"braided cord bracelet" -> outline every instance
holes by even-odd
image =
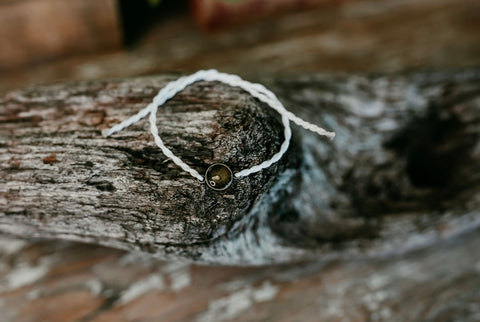
[[[291,135],[290,121],[306,129],[328,138],[333,139],[335,134],[301,119],[292,113],[286,110],[282,103],[278,99],[275,94],[260,84],[248,82],[242,79],[238,76],[219,72],[213,69],[209,70],[201,70],[191,75],[182,77],[169,83],[155,96],[150,104],[136,114],[111,128],[102,131],[102,134],[107,137],[128,127],[143,118],[149,115],[150,131],[154,138],[155,143],[168,158],[185,171],[200,181],[204,181],[204,177],[197,171],[188,165],[178,157],[167,147],[164,144],[158,133],[158,129],[156,123],[156,114],[159,106],[163,104],[188,86],[199,81],[217,81],[235,87],[239,87],[254,97],[265,103],[278,112],[281,116],[282,123],[284,127],[284,140],[278,152],[273,155],[270,159],[246,169],[240,171],[233,174],[236,178],[241,178],[260,171],[269,167],[281,159],[286,152],[290,143]],[[210,166],[206,172],[205,176],[207,184],[211,188],[217,190],[224,190],[232,183],[232,172],[228,166],[220,163],[217,163]]]

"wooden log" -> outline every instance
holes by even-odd
[[[466,71],[367,76],[343,75],[305,75],[261,81],[274,90],[290,110],[308,120],[336,131],[338,136],[331,142],[302,130],[295,131],[292,145],[286,156],[272,168],[233,183],[232,187],[223,192],[214,191],[178,169],[154,145],[145,120],[109,138],[102,137],[100,131],[128,117],[147,104],[160,88],[176,77],[172,75],[122,80],[96,81],[31,88],[8,93],[0,102],[0,154],[1,168],[0,203],[0,232],[17,236],[74,240],[130,250],[141,250],[159,257],[180,257],[203,262],[237,264],[259,264],[294,261],[311,257],[325,259],[358,256],[377,256],[426,246],[478,226],[480,222],[479,168],[480,74],[477,70]],[[213,162],[226,162],[236,171],[263,161],[276,152],[283,139],[281,126],[274,112],[240,90],[215,83],[200,83],[186,89],[159,110],[158,119],[160,134],[173,151],[202,173]]]

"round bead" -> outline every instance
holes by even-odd
[[[206,183],[211,189],[218,190],[224,190],[228,188],[231,184],[233,180],[233,174],[230,168],[224,164],[220,163],[215,163],[210,166],[207,170],[205,174],[205,179]]]

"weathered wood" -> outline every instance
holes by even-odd
[[[408,321],[452,321],[477,322],[480,311],[480,253],[478,247],[480,240],[480,229],[471,232],[448,241],[440,241],[433,247],[399,256],[390,256],[373,260],[356,260],[335,261],[327,265],[317,262],[261,267],[208,267],[170,261],[161,263],[150,257],[97,246],[63,242],[26,242],[0,238],[0,318],[1,322],[36,321],[163,321],[367,321],[403,322]]]
[[[337,131],[337,138],[331,142],[301,130],[295,132],[291,149],[279,164],[264,172],[236,181],[226,192],[216,192],[183,173],[163,156],[153,144],[144,121],[108,139],[101,136],[99,131],[136,112],[147,103],[171,76],[38,87],[7,94],[0,103],[1,140],[0,231],[17,236],[69,239],[131,250],[141,250],[160,256],[179,256],[205,262],[251,264],[292,261],[311,257],[322,258],[385,254],[421,247],[476,227],[480,221],[479,169],[480,73],[475,70],[455,73],[429,73],[389,76],[334,76],[318,75],[261,80],[276,92],[289,109],[310,121]],[[160,132],[167,144],[193,166],[203,172],[211,162],[221,161],[229,164],[235,171],[264,160],[275,152],[282,140],[282,129],[274,113],[241,91],[223,85],[199,83],[179,94],[158,112]]]
[[[129,249],[139,248],[156,252],[158,248],[179,250],[191,244],[208,242],[227,226],[244,215],[267,188],[279,168],[276,166],[255,176],[233,182],[232,188],[220,193],[212,190],[182,171],[167,159],[153,143],[147,130],[147,122],[143,122],[108,139],[102,137],[99,131],[131,115],[144,107],[171,76],[115,82],[97,82],[40,88],[8,94],[2,102],[2,217],[0,226],[3,232],[26,236],[56,237],[85,241]],[[258,105],[254,99],[238,90],[219,85],[203,84],[189,88],[170,101],[159,114],[160,132],[166,143],[179,155],[202,173],[213,162],[227,162],[234,171],[251,166],[276,152],[282,139],[282,128],[265,106]]]

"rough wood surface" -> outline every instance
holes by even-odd
[[[166,158],[153,143],[145,121],[108,139],[102,137],[99,131],[132,115],[145,106],[165,83],[173,76],[123,81],[97,82],[40,88],[8,94],[2,102],[2,183],[1,231],[18,235],[65,238],[131,249],[142,249],[156,253],[161,248],[163,252],[178,251],[188,246],[209,242],[235,221],[244,215],[267,188],[279,170],[278,166],[246,179],[235,181],[231,189],[220,193],[212,190],[183,172]],[[228,163],[234,171],[254,165],[276,152],[281,142],[282,128],[265,106],[261,106],[252,98],[238,90],[219,85],[203,84],[189,88],[170,101],[159,113],[160,134],[174,151],[202,173],[214,162]]]
[[[295,261],[307,258],[331,259],[386,255],[427,246],[477,227],[480,222],[479,166],[480,74],[475,70],[461,72],[427,73],[381,76],[315,75],[261,80],[279,95],[289,109],[310,121],[337,131],[337,138],[331,142],[301,130],[296,131],[292,147],[279,164],[264,172],[237,181],[225,192],[216,192],[180,171],[155,148],[143,122],[107,139],[100,136],[100,130],[127,117],[146,105],[171,76],[109,81],[100,81],[33,88],[9,93],[0,102],[1,142],[0,231],[11,235],[75,240],[130,250],[141,250],[162,257],[182,257],[203,262],[231,264],[260,264]],[[223,85],[200,83],[179,94],[158,113],[160,132],[169,146],[197,169],[204,170],[211,162],[226,162],[235,170],[260,162],[275,152],[282,139],[282,129],[274,113],[241,91]]]

